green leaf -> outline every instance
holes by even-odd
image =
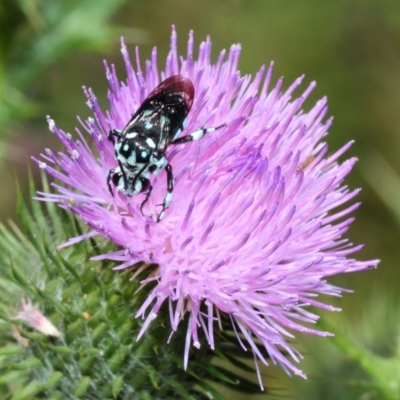
[[[49,389],[58,384],[58,383],[63,377],[63,373],[56,371],[57,372],[53,372],[50,376],[46,378],[44,386],[47,389]]]
[[[240,391],[246,393],[260,393],[260,386],[258,382],[254,382],[247,379],[225,368],[220,366],[215,367],[226,379],[220,379],[221,384],[222,384],[235,390]]]
[[[33,358],[29,358],[19,363],[13,363],[10,367],[15,370],[22,370],[29,369],[42,366],[43,364],[41,360],[35,357],[31,357]]]
[[[34,382],[31,382],[20,390],[20,391],[13,396],[12,395],[11,400],[20,400],[31,399],[36,395],[43,391],[43,387],[41,383],[37,381],[32,381]]]
[[[18,284],[24,289],[28,292],[30,292],[32,291],[32,287],[31,285],[25,277],[20,273],[18,268],[16,268],[12,263],[11,265],[11,269],[12,275]]]
[[[112,396],[115,398],[117,398],[121,391],[124,381],[123,377],[121,376],[115,376],[112,381]]]
[[[207,397],[208,398],[214,400],[228,400],[223,396],[214,388],[209,384],[203,380],[199,380],[197,383],[199,387],[203,390],[203,393],[205,393]]]
[[[70,355],[70,356],[74,355],[74,351],[68,347],[66,346],[57,346],[46,343],[43,342],[42,344],[43,348],[51,350],[55,353],[61,355]]]
[[[227,360],[241,370],[247,372],[254,373],[257,371],[253,367],[241,361],[236,357],[232,356],[229,352],[221,352],[220,350],[216,350],[216,355],[220,358],[226,360]]]
[[[143,367],[146,371],[150,380],[150,381],[154,388],[158,390],[159,388],[160,379],[158,371],[151,365],[148,364]]]
[[[0,356],[3,355],[20,355],[26,353],[26,350],[20,346],[14,345],[7,345],[9,346],[0,347]]]
[[[176,393],[180,395],[182,399],[189,400],[195,400],[195,398],[190,393],[182,384],[177,381],[176,380],[167,378],[166,380],[165,378],[166,383],[174,389]]]
[[[83,376],[79,381],[76,388],[74,392],[74,396],[78,398],[82,397],[86,392],[91,382],[91,378],[88,376]]]
[[[27,377],[27,373],[26,375],[25,371],[10,371],[12,372],[5,373],[1,376],[0,377],[0,384],[7,383],[11,384],[13,382],[21,380],[21,381],[26,379]]]

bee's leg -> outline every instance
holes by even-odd
[[[121,131],[115,129],[111,129],[113,130],[110,130],[107,136],[108,140],[114,144],[116,139],[118,140],[119,139],[121,135]]]
[[[213,132],[221,128],[226,127],[226,123],[216,127],[205,128],[201,128],[195,131],[190,134],[176,139],[171,142],[170,144],[180,144],[199,140],[203,138],[207,133]]]
[[[110,169],[107,174],[107,182],[108,188],[112,196],[114,196],[113,190],[112,189],[111,182],[115,173],[115,169]]]
[[[150,183],[149,179],[145,178],[142,178],[142,186],[143,190],[147,190],[146,196],[143,202],[141,203],[140,210],[144,217],[143,208],[145,204],[148,200],[152,192],[153,188],[153,187]]]
[[[163,217],[166,209],[170,206],[172,199],[173,193],[174,181],[171,164],[167,164],[165,168],[167,175],[167,193],[165,196],[164,201],[162,205],[162,209],[157,218],[157,222],[159,222]]]

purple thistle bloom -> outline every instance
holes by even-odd
[[[66,246],[98,234],[103,235],[123,249],[93,258],[119,261],[116,271],[144,261],[135,275],[151,265],[158,264],[157,270],[152,269],[142,284],[157,283],[135,316],[145,319],[137,339],[143,335],[164,302],[168,302],[172,332],[176,331],[185,314],[189,318],[183,362],[187,365],[190,346],[200,347],[197,330],[203,330],[210,347],[214,348],[214,329],[220,326],[221,313],[228,315],[242,347],[251,349],[256,358],[267,364],[267,355],[287,371],[306,377],[294,364],[303,356],[287,342],[296,330],[322,336],[331,335],[303,325],[317,322],[318,316],[308,310],[308,305],[334,311],[340,310],[318,300],[318,294],[340,296],[344,289],[328,284],[325,277],[341,273],[358,271],[377,266],[378,260],[360,262],[349,256],[361,249],[341,237],[354,219],[347,216],[360,205],[348,203],[359,193],[342,184],[357,160],[353,157],[339,164],[338,159],[351,146],[352,141],[328,157],[328,145],[322,141],[333,120],[325,120],[328,103],[324,97],[307,113],[301,110],[303,103],[315,86],[313,81],[297,99],[291,96],[304,79],[298,78],[286,91],[282,91],[282,78],[273,84],[271,79],[273,66],[261,68],[254,78],[249,75],[241,76],[237,68],[241,49],[240,45],[233,45],[228,53],[221,52],[215,64],[211,63],[211,43],[209,38],[200,45],[198,55],[195,59],[193,33],[189,35],[186,58],[178,56],[176,32],[173,28],[170,50],[163,73],[158,71],[156,48],[143,70],[136,50],[136,72],[132,66],[124,41],[121,46],[127,74],[126,82],[119,82],[113,65],[105,64],[109,85],[109,111],[103,113],[92,90],[84,88],[88,105],[95,116],[81,123],[91,138],[77,130],[79,140],[75,141],[49,118],[50,130],[57,135],[67,152],[56,154],[47,149],[38,163],[46,172],[62,183],[53,185],[58,193],[40,193],[42,200],[60,202],[60,206],[74,213],[92,229],[89,233],[69,240]],[[118,191],[114,198],[107,187],[106,173],[117,166],[113,144],[106,138],[110,129],[122,129],[150,92],[164,79],[178,73],[190,79],[195,87],[194,103],[183,136],[202,127],[228,125],[196,142],[168,147],[167,157],[173,168],[175,179],[174,198],[162,221],[157,223],[155,218],[166,192],[166,172],[151,178],[154,190],[141,215],[140,208],[145,196],[126,197]],[[260,352],[257,341],[265,347],[265,352]]]

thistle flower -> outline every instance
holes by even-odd
[[[194,54],[194,38],[190,32],[186,57],[178,56],[176,32],[173,28],[170,51],[163,72],[158,71],[156,48],[143,70],[136,50],[136,71],[132,65],[126,47],[122,40],[122,52],[127,74],[126,82],[119,82],[114,66],[105,65],[110,90],[108,94],[109,111],[103,112],[92,90],[84,88],[93,117],[81,123],[86,133],[77,130],[79,137],[77,141],[56,126],[53,120],[48,119],[50,128],[65,147],[65,152],[57,155],[47,149],[38,162],[40,167],[62,184],[52,184],[58,193],[40,193],[41,200],[59,202],[61,207],[74,213],[91,228],[89,232],[69,240],[64,246],[101,234],[120,247],[117,251],[92,258],[118,261],[115,271],[136,266],[135,276],[147,270],[149,275],[141,284],[153,283],[147,299],[135,315],[145,319],[137,340],[144,334],[164,303],[168,304],[172,333],[186,318],[187,326],[184,361],[186,367],[191,346],[200,347],[199,330],[203,331],[209,346],[214,349],[214,329],[220,328],[222,315],[228,315],[241,346],[252,351],[257,359],[268,365],[267,357],[287,371],[306,377],[294,364],[303,356],[289,342],[297,331],[322,336],[331,335],[309,327],[319,318],[308,306],[335,311],[339,309],[318,300],[318,294],[338,296],[345,290],[327,283],[326,278],[341,273],[358,271],[377,266],[378,260],[358,262],[350,256],[362,247],[355,246],[342,237],[353,220],[349,215],[360,203],[349,204],[360,190],[349,190],[342,182],[355,163],[356,157],[339,163],[338,158],[350,148],[351,141],[329,156],[327,143],[322,142],[333,120],[326,119],[327,101],[323,97],[308,113],[302,110],[303,103],[315,86],[313,81],[297,99],[291,97],[304,78],[299,78],[286,90],[282,90],[283,80],[272,81],[273,64],[268,68],[261,67],[255,76],[241,76],[238,67],[241,45],[233,45],[228,53],[221,51],[215,64],[211,63],[211,40],[201,43],[197,59]],[[139,208],[145,196],[126,197],[121,193],[111,194],[106,181],[107,171],[117,166],[113,145],[106,137],[110,129],[123,129],[133,113],[159,82],[175,73],[190,78],[195,88],[195,98],[183,136],[202,127],[228,125],[196,142],[168,148],[167,156],[173,168],[175,178],[174,199],[163,220],[157,224],[154,215],[166,192],[166,178],[164,172],[152,178],[153,192],[142,213]]]
[[[23,321],[33,328],[47,336],[60,337],[61,333],[57,329],[45,315],[28,299],[22,298],[21,301],[21,306],[18,313],[14,319]]]

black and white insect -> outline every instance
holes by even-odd
[[[114,144],[115,156],[119,166],[108,171],[107,182],[110,192],[114,195],[111,183],[115,186],[116,190],[130,197],[146,192],[146,196],[140,207],[142,213],[143,207],[150,196],[153,188],[150,181],[150,174],[157,175],[165,168],[167,176],[167,192],[163,201],[161,210],[157,217],[157,222],[163,218],[165,211],[171,204],[174,185],[173,172],[165,153],[169,145],[181,144],[201,139],[207,134],[225,126],[225,124],[215,127],[201,128],[187,135],[179,137],[187,123],[187,116],[192,106],[194,98],[194,87],[191,81],[181,75],[174,75],[161,82],[149,95],[134,114],[122,131],[116,130],[111,130],[108,135],[108,139]]]

